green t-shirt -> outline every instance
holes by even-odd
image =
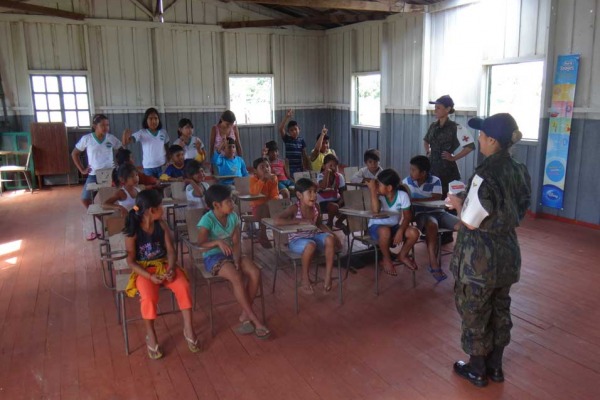
[[[229,246],[233,246],[232,237],[235,228],[239,226],[240,222],[238,215],[234,212],[233,212],[227,216],[227,223],[224,227],[211,210],[203,215],[197,226],[200,228],[204,228],[208,230],[208,241],[221,240],[226,242]],[[203,257],[205,258],[209,256],[221,253],[220,248],[216,247],[204,253]]]

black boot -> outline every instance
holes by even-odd
[[[470,356],[469,362],[458,361],[454,363],[454,371],[460,376],[466,379],[470,382],[476,386],[481,387],[487,386],[488,382],[485,370],[485,356]]]
[[[486,357],[486,372],[488,376],[492,381],[497,382],[504,382],[504,377],[502,367],[502,362],[504,347],[494,347],[493,351]]]

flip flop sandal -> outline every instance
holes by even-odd
[[[255,332],[255,328],[253,324],[250,320],[246,320],[241,323],[236,329],[235,332],[241,335],[246,335],[251,334]]]
[[[148,343],[147,345],[147,349],[148,355],[150,359],[157,360],[163,357],[163,353],[160,351],[158,343],[153,347],[151,347]],[[148,337],[146,337],[146,342],[148,339]]]
[[[184,333],[183,334],[189,348],[190,352],[195,353],[200,352],[201,350],[198,339],[194,340],[191,339],[186,336],[184,331]]]
[[[266,328],[256,328],[254,332],[254,333],[256,337],[257,338],[261,340],[265,340],[269,338],[271,334],[270,330],[269,330]]]
[[[98,236],[95,232],[90,232],[86,237],[86,239],[87,241],[91,241],[97,239],[98,237]]]
[[[438,283],[446,279],[447,279],[447,275],[445,274],[441,268],[435,269],[434,269],[430,266],[429,265],[428,270],[432,275],[434,278]]]

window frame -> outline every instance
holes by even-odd
[[[58,83],[58,92],[60,103],[60,110],[53,110],[56,111],[60,111],[62,117],[62,121],[68,129],[87,129],[91,128],[92,124],[94,106],[93,101],[93,92],[91,86],[91,80],[88,71],[74,70],[30,70],[28,71],[33,114],[35,121],[38,122],[37,115],[38,111],[46,111],[50,112],[50,110],[37,110],[35,102],[35,94],[45,94],[46,96],[51,93],[47,91],[43,92],[35,92],[33,85],[33,77],[36,76],[48,77],[50,76],[57,77]],[[61,77],[85,77],[86,81],[86,90],[85,94],[87,95],[89,119],[90,125],[88,126],[79,125],[79,117],[77,117],[78,126],[66,126],[66,111],[73,111],[78,112],[81,110],[76,106],[75,110],[65,110],[64,99],[63,97],[65,93],[75,95],[75,104],[77,104],[76,95],[84,92],[63,92]]]
[[[359,128],[366,129],[377,130],[381,129],[381,120],[382,100],[382,96],[381,83],[382,75],[381,71],[370,71],[372,72],[353,73],[351,81],[351,127],[354,128]],[[369,76],[373,76],[375,75],[379,76],[380,82],[380,94],[379,121],[379,125],[373,125],[361,124],[359,120],[358,91],[358,81],[360,77]]]
[[[275,78],[274,74],[228,74],[227,79],[228,107],[229,110],[231,110],[235,113],[231,106],[231,93],[230,78],[259,78],[266,77],[271,79],[271,94],[270,98],[271,106],[270,114],[271,118],[271,122],[257,123],[246,123],[240,122],[238,115],[236,113],[236,125],[241,126],[249,127],[270,126],[275,126],[276,123],[275,118]]]

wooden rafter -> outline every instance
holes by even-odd
[[[154,18],[154,15],[151,10],[150,10],[144,5],[137,0],[128,0],[133,4],[145,14],[151,18]]]
[[[44,15],[57,17],[76,20],[84,20],[86,17],[86,15],[79,13],[71,12],[48,7],[30,4],[24,2],[8,0],[0,0],[0,7],[7,8],[13,10],[24,11],[38,13]]]
[[[383,19],[384,15],[359,14],[361,15],[330,15],[319,17],[295,18],[288,18],[264,20],[236,21],[219,23],[225,29],[252,28],[261,27],[284,26],[304,26],[313,25],[336,24],[342,25],[373,20]]]
[[[360,0],[238,0],[242,2],[277,5],[282,6],[291,6],[317,8],[363,11],[392,12],[400,13],[401,12],[406,12],[407,10],[403,2],[394,1],[384,2],[386,3]]]

